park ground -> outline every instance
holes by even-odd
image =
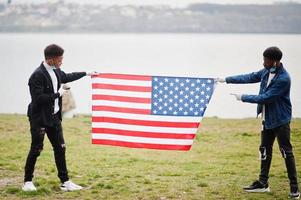
[[[34,182],[38,189],[36,192],[25,193],[21,189],[23,178],[23,168],[30,144],[30,137],[28,119],[23,115],[0,114],[0,199],[109,199],[158,200],[181,199],[185,200],[216,199],[287,199],[289,187],[284,161],[279,151],[277,142],[275,141],[273,159],[270,174],[270,184],[271,192],[262,194],[250,194],[243,191],[242,187],[251,183],[257,178],[260,164],[258,153],[258,148],[260,141],[260,119],[232,119],[204,118],[198,132],[191,150],[186,152],[139,149],[95,145],[91,145],[91,120],[90,116],[81,115],[74,118],[63,120],[64,134],[67,147],[66,157],[71,179],[76,183],[84,186],[84,190],[73,192],[64,192],[60,191],[52,148],[47,138],[45,138],[44,149],[38,159],[36,166]],[[294,148],[299,180],[301,180],[301,119],[294,119],[291,124],[291,138]]]

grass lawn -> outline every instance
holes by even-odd
[[[61,192],[52,150],[49,140],[45,136],[44,149],[37,161],[34,182],[38,188],[37,192],[26,193],[21,190],[23,179],[23,170],[30,143],[29,123],[24,115],[2,115],[0,117],[0,199],[117,199],[121,200],[128,199],[148,199],[152,200],[185,199],[286,199],[289,191],[289,186],[284,161],[279,151],[277,141],[274,146],[274,155],[271,168],[270,177],[271,192],[263,194],[249,194],[242,191],[242,186],[247,185],[257,178],[260,164],[258,157],[258,148],[260,140],[260,119],[230,119],[204,118],[196,139],[191,150],[187,152],[135,149],[95,145],[91,144],[90,128],[91,124],[89,116],[79,116],[73,119],[67,119],[63,120],[64,133],[67,149],[67,164],[70,176],[73,181],[85,187],[83,191],[69,192]],[[291,139],[293,144],[299,178],[301,181],[301,119],[294,119],[291,125],[292,132]]]

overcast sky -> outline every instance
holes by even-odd
[[[296,2],[301,3],[301,0],[88,0],[82,1],[84,0],[65,0],[65,2],[75,2],[83,4],[90,3],[98,3],[108,5],[125,5],[129,4],[136,5],[158,5],[165,4],[177,7],[184,7],[192,3],[208,3],[229,4],[270,4],[278,2],[280,3],[291,2]],[[10,0],[14,3],[23,3],[32,2],[36,3],[45,2],[55,2],[59,0]],[[0,0],[1,3],[5,3],[9,0]]]

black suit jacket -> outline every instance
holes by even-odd
[[[31,98],[31,102],[28,107],[28,111],[27,114],[30,121],[41,126],[53,126],[53,117],[52,117],[54,110],[54,102],[56,98],[59,98],[59,110],[58,114],[60,119],[62,119],[61,113],[62,105],[62,99],[58,92],[54,93],[51,77],[42,63],[32,74],[29,79],[28,85],[30,90]],[[58,90],[62,83],[66,83],[74,81],[79,79],[86,75],[86,72],[81,72],[65,73],[59,69],[55,69],[54,71],[58,81]]]

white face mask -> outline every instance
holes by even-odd
[[[56,69],[55,65],[52,65],[48,64],[45,60],[44,63],[45,63],[52,69]]]

